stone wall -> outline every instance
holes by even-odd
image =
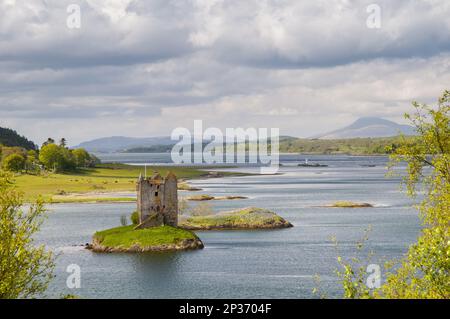
[[[156,174],[149,179],[139,178],[137,186],[137,208],[139,216],[140,228],[142,228],[158,226],[159,220],[161,225],[168,225],[177,227],[178,223],[178,208],[177,185],[177,178],[173,173],[169,173],[165,179],[158,174]],[[152,222],[146,222],[151,216]]]
[[[164,189],[164,208],[165,206],[164,213],[164,223],[171,226],[176,227],[178,226],[178,208],[177,185],[177,179],[175,175],[171,173],[169,173],[165,180]]]

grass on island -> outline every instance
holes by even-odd
[[[367,208],[372,207],[374,206],[368,203],[359,203],[348,201],[338,201],[328,206],[338,208]]]
[[[224,229],[264,229],[277,228],[292,227],[292,225],[284,219],[275,213],[265,209],[252,207],[228,212],[224,212],[212,215],[202,216],[181,216],[180,221],[180,227],[193,230]]]
[[[235,195],[221,196],[215,196],[204,194],[200,195],[196,195],[187,197],[184,199],[191,201],[201,201],[220,200],[233,200],[244,199],[248,199],[248,197]]]
[[[81,169],[75,172],[61,174],[31,175],[22,175],[16,176],[16,183],[20,190],[24,192],[26,201],[34,201],[37,197],[42,196],[44,200],[51,201],[52,197],[56,195],[63,197],[67,194],[74,193],[80,193],[126,191],[135,191],[136,180],[140,173],[144,173],[144,167],[121,164],[100,164],[95,168]],[[157,170],[163,177],[171,170],[179,179],[187,179],[200,178],[208,173],[196,167],[178,167],[156,166],[147,168],[148,175]],[[92,198],[84,199],[74,199],[70,202],[88,202],[97,201]],[[69,203],[70,199],[59,198],[58,202],[64,201]],[[100,198],[98,201],[106,201],[108,200]],[[113,201],[119,201],[117,198]]]
[[[129,226],[123,226],[94,233],[94,239],[103,246],[113,248],[121,248],[126,249],[137,245],[140,247],[152,247],[166,245],[177,244],[184,240],[194,240],[198,237],[192,232],[182,229],[169,226],[163,226],[137,230],[134,230],[134,224]]]
[[[203,189],[189,185],[187,182],[183,181],[178,183],[178,190],[189,191],[200,191]]]
[[[195,201],[207,201],[216,199],[216,197],[209,195],[203,194],[201,195],[197,195],[186,197],[186,200]]]

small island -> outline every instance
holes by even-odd
[[[94,234],[92,244],[88,247],[95,252],[143,252],[174,251],[187,250],[202,249],[204,246],[201,240],[191,231],[169,226],[163,226],[140,229],[135,229],[135,225],[114,228],[98,232]]]
[[[156,172],[151,178],[140,176],[137,182],[137,211],[132,216],[133,225],[118,227],[102,231],[96,232],[93,237],[92,243],[87,247],[95,252],[131,252],[135,253],[150,252],[172,251],[202,249],[204,246],[201,240],[192,232],[178,227],[178,206],[177,179],[175,175],[171,172],[164,178]]]
[[[177,186],[178,190],[185,191],[200,191],[203,189],[196,187],[192,186],[186,182],[184,181],[180,182],[179,182]]]
[[[218,197],[204,194],[202,195],[198,195],[186,197],[185,199],[191,201],[201,201],[220,200],[233,200],[246,199],[249,197],[235,195],[221,196]]]
[[[372,208],[373,206],[372,204],[368,203],[360,203],[348,201],[339,201],[332,204],[324,206],[324,207],[341,208]]]
[[[202,216],[180,216],[179,226],[184,229],[191,230],[239,230],[262,229],[279,229],[293,227],[293,225],[272,211],[260,208],[251,207],[243,209],[220,213],[212,215]]]
[[[179,216],[177,177],[170,172],[164,179],[157,172],[150,178],[140,176],[137,183],[137,209],[131,216],[132,225],[118,227],[97,232],[93,236],[92,242],[87,248],[95,252],[130,252],[134,253],[191,250],[204,248],[203,242],[191,230],[225,230],[234,229],[238,230],[269,229],[276,229],[293,227],[293,225],[273,212],[265,209],[251,207],[233,211],[213,214],[190,216]]]

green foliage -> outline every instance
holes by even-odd
[[[357,254],[345,261],[340,255],[338,242],[334,237],[332,240],[335,245],[336,251],[338,256],[337,261],[341,268],[335,271],[342,284],[344,291],[344,298],[351,299],[371,299],[374,297],[373,292],[366,284],[366,266],[371,263],[373,255],[372,250],[366,258],[361,257],[364,251],[364,244],[368,241],[371,228],[370,226],[365,232],[364,236],[356,245]]]
[[[423,221],[423,229],[416,243],[410,246],[407,254],[402,259],[399,265],[393,261],[387,264],[386,282],[377,290],[368,292],[366,288],[360,284],[360,272],[356,270],[354,266],[348,263],[341,263],[344,269],[343,284],[346,298],[359,298],[369,296],[380,298],[435,298],[450,299],[450,293],[450,177],[450,92],[446,90],[439,100],[437,108],[415,102],[413,104],[416,110],[415,115],[405,115],[414,124],[419,135],[412,140],[404,138],[396,148],[392,150],[390,172],[394,174],[393,167],[402,162],[406,162],[407,166],[406,173],[403,177],[403,182],[406,186],[408,195],[415,197],[418,191],[423,191],[425,195],[423,200],[418,207]]]
[[[129,248],[135,245],[139,245],[141,247],[147,247],[172,244],[176,244],[186,239],[197,239],[196,235],[189,231],[169,226],[154,227],[145,229],[135,230],[133,225],[129,225],[131,226],[119,227],[95,233],[93,238],[104,246],[114,248]]]
[[[64,140],[58,145],[48,142],[44,143],[41,149],[39,154],[39,158],[40,162],[44,165],[46,169],[51,170],[56,172],[65,171],[72,171],[78,168],[83,168],[92,167],[96,165],[99,161],[96,157],[91,155],[83,149],[79,149],[71,150],[64,146],[66,142]]]
[[[25,210],[23,207],[23,196],[16,189],[10,175],[0,171],[0,299],[21,298],[29,298],[37,296],[43,293],[46,289],[49,282],[53,276],[52,273],[54,266],[52,254],[45,251],[44,246],[35,246],[33,240],[33,236],[39,229],[42,222],[42,216],[44,209],[42,201],[38,201]]]
[[[75,160],[76,167],[81,168],[93,167],[100,162],[99,161],[95,156],[94,156],[88,153],[85,149],[82,148],[71,150]]]
[[[416,110],[415,114],[406,116],[416,127],[419,136],[413,144],[405,140],[391,157],[392,163],[391,167],[404,160],[407,164],[407,175],[403,177],[409,195],[414,197],[418,190],[425,192],[425,197],[419,206],[424,228],[417,242],[411,246],[406,257],[402,261],[399,269],[388,275],[386,284],[381,288],[380,295],[389,298],[450,298],[450,156],[450,91],[445,91],[438,103],[437,108],[415,102],[413,104]]]
[[[26,160],[22,155],[18,154],[12,154],[8,156],[2,161],[2,163],[3,169],[7,171],[14,172],[19,172],[23,170],[25,168]]]
[[[61,148],[55,144],[46,144],[48,145],[43,145],[43,146],[40,151],[39,158],[40,162],[44,165],[46,169],[56,171],[61,170],[64,164],[64,159]]]
[[[27,150],[36,150],[37,148],[35,144],[24,137],[19,135],[16,131],[6,128],[1,128],[0,126],[0,145],[8,146],[13,147],[18,147],[23,148]]]
[[[38,158],[38,154],[36,150],[27,150],[23,148],[19,147],[12,147],[0,146],[0,163],[3,168],[7,170],[17,172],[23,170],[27,173],[38,173],[40,170],[40,166]],[[19,157],[15,156],[15,164],[13,169],[5,167],[5,163],[6,159],[13,155],[18,155],[25,159],[23,165],[19,165],[22,161]],[[8,162],[7,166],[11,165]]]
[[[360,203],[348,201],[338,201],[330,205],[330,207],[341,208],[365,208],[372,207],[374,206],[368,203]]]
[[[27,155],[27,151],[24,149],[20,147],[11,147],[1,146],[0,144],[0,159],[3,160],[10,155],[14,154],[18,154],[23,156],[24,157],[28,156]]]
[[[280,152],[292,153],[315,154],[339,154],[362,155],[370,155],[387,154],[398,147],[402,140],[400,137],[374,138],[363,138],[341,139],[328,140],[324,139],[303,139],[288,137],[282,137],[280,140]],[[408,140],[413,140],[413,137],[404,137]]]
[[[132,213],[130,217],[131,221],[133,225],[138,225],[139,223],[139,213],[136,211]]]
[[[39,162],[38,155],[37,151],[33,150],[31,150],[27,152],[27,153],[25,165],[25,169],[27,173],[32,173],[36,174],[40,173],[41,169],[40,163]]]

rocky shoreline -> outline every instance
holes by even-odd
[[[92,244],[88,245],[86,248],[94,252],[101,253],[133,253],[156,252],[179,251],[183,251],[200,249],[204,249],[204,244],[199,238],[195,239],[187,239],[183,240],[178,243],[174,244],[167,244],[151,246],[142,246],[137,244],[130,247],[111,247],[105,246],[98,240],[94,238]]]
[[[182,226],[180,227],[187,230],[198,231],[221,230],[269,230],[282,229],[294,227],[292,224],[286,221],[285,223],[278,223],[262,225],[236,225],[228,224],[213,226]]]
[[[204,249],[204,244],[196,234],[188,230],[182,229],[178,227],[164,226],[154,227],[136,230],[134,225],[113,228],[97,232],[93,235],[91,243],[86,248],[98,253],[134,253],[155,252],[182,251],[200,249]]]

